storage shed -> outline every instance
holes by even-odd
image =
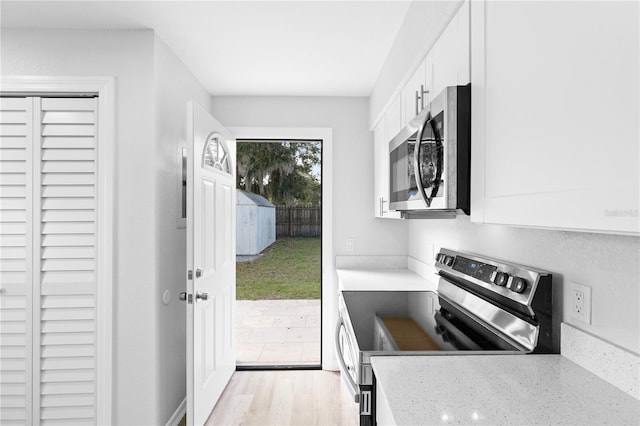
[[[262,196],[239,189],[237,189],[236,255],[256,255],[275,242],[276,238],[276,210],[274,205]]]

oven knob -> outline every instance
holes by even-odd
[[[452,266],[454,262],[454,257],[450,256],[446,256],[445,263],[448,266]]]
[[[440,263],[444,263],[444,259],[445,255],[441,253],[440,252],[437,256],[437,261]]]
[[[518,277],[514,277],[510,287],[511,290],[517,293],[521,293],[525,290],[527,285],[527,281],[523,278]]]
[[[509,274],[502,272],[496,272],[495,276],[493,278],[493,283],[499,286],[504,286],[506,285],[509,278]]]

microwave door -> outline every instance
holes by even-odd
[[[418,133],[418,139],[420,143],[416,145],[416,152],[414,158],[413,164],[417,174],[418,186],[418,191],[426,206],[431,208],[434,198],[442,196],[442,188],[444,183],[442,179],[444,164],[443,148],[441,136],[436,124],[436,119],[431,117],[430,113],[428,113],[425,120]]]
[[[392,203],[396,203],[401,206],[405,203],[418,198],[418,188],[415,176],[413,160],[415,151],[415,139],[410,139],[405,141],[394,149],[390,154],[390,199]]]

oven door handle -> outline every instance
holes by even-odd
[[[353,398],[355,403],[359,403],[360,397],[358,387],[352,377],[344,360],[342,350],[340,346],[340,332],[342,327],[345,327],[343,318],[341,316],[337,323],[335,334],[335,345],[336,355],[340,365],[341,372],[349,391]]]

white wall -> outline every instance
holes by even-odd
[[[249,199],[237,191],[238,199],[242,198],[242,202],[236,204],[236,255],[257,255],[276,241],[276,207],[260,206],[251,203]]]
[[[432,248],[444,247],[481,254],[550,271],[553,275],[554,295],[553,311],[557,321],[562,320],[599,337],[638,354],[640,349],[640,237],[521,228],[471,223],[468,217],[460,217],[454,220],[431,221],[427,220],[414,220],[409,223],[409,254],[422,262],[433,263]],[[592,326],[587,325],[571,318],[568,282],[576,282],[592,288]]]
[[[188,101],[194,101],[211,112],[211,97],[190,72],[160,38],[154,37],[155,101],[155,136],[154,140],[155,160],[155,257],[156,285],[152,298],[157,314],[156,326],[158,366],[157,375],[159,395],[156,408],[159,424],[165,424],[186,396],[186,304],[178,299],[179,293],[186,290],[186,229],[181,217],[181,148],[186,146],[186,106]],[[167,306],[162,302],[164,291],[169,291],[171,298]]]
[[[195,100],[207,109],[211,109],[211,98],[181,63],[151,31],[2,30],[1,51],[2,75],[114,76],[116,83],[116,150],[114,260],[115,265],[113,303],[114,317],[113,424],[164,424],[185,397],[185,307],[176,297],[185,284],[185,229],[177,229],[177,217],[179,213],[179,148],[183,141],[187,100]],[[173,297],[168,305],[162,304],[162,293],[168,289]]]
[[[155,423],[159,420],[155,411],[158,393],[155,320],[157,308],[150,298],[155,292],[154,286],[156,274],[154,263],[155,242],[153,209],[155,202],[153,162],[148,159],[154,148],[153,110],[151,102],[153,95],[153,33],[149,31],[121,31],[9,30],[2,29],[2,75],[116,76],[116,151],[114,264],[114,331],[113,419],[116,424]]]

